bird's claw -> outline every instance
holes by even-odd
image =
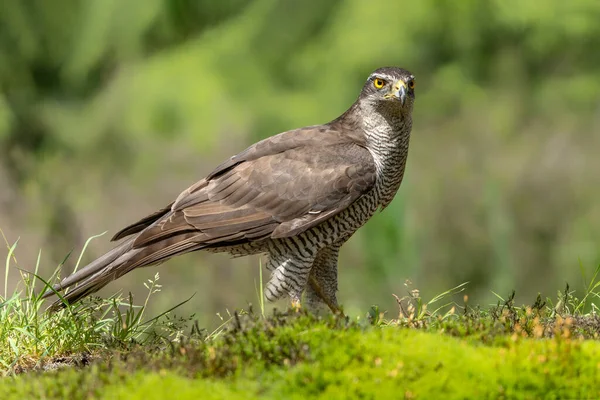
[[[300,312],[301,308],[301,303],[300,299],[292,299],[291,302],[291,307],[296,313]]]

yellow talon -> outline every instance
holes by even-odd
[[[291,302],[291,307],[295,312],[299,312],[301,309],[301,303],[299,299],[292,299]]]

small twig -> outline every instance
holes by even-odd
[[[402,299],[400,299],[397,295],[393,294],[391,295],[395,298],[400,309],[400,313],[399,318],[404,318],[408,317],[408,315],[404,309],[402,303]]]

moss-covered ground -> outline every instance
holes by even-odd
[[[443,319],[378,321],[376,317],[362,323],[339,317],[317,318],[301,312],[276,313],[268,318],[251,315],[234,316],[225,330],[212,339],[198,335],[167,346],[128,346],[91,357],[80,357],[55,371],[32,371],[3,378],[0,382],[0,399],[54,399],[163,399],[167,398],[230,399],[266,398],[279,399],[304,399],[311,398],[334,399],[438,399],[587,399],[600,398],[600,343],[593,338],[600,321],[597,317],[543,319],[533,308],[517,309],[508,307],[493,313],[467,313]],[[59,364],[61,360],[50,359],[39,366]]]

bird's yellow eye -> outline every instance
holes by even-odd
[[[376,89],[380,89],[384,87],[385,83],[385,81],[379,78],[375,78],[373,82],[373,84]]]
[[[408,83],[408,88],[412,90],[415,88],[415,83],[414,79],[411,79]]]

